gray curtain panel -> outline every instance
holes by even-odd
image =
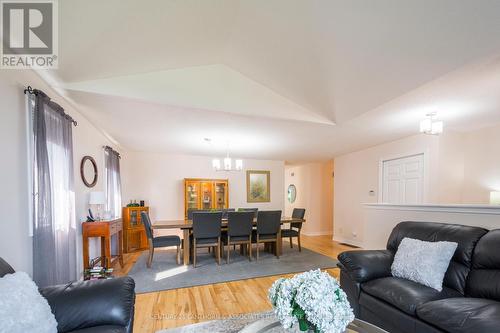
[[[35,89],[35,97],[31,96],[28,104],[32,112],[33,120],[34,154],[33,186],[34,192],[33,201],[33,278],[39,287],[66,283],[77,280],[76,253],[76,227],[74,205],[75,207],[73,156],[72,129],[73,121],[58,104],[54,103],[42,92]]]
[[[105,159],[106,181],[106,198],[107,202],[106,206],[106,210],[110,212],[112,218],[117,218],[121,217],[122,213],[121,185],[120,170],[120,154],[109,147],[105,147]]]

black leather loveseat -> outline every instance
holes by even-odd
[[[54,286],[40,289],[40,293],[46,298],[58,323],[58,332],[85,333],[132,333],[133,329],[135,294],[135,284],[133,279],[129,277],[124,277],[108,280],[102,280],[71,283],[67,285]],[[0,257],[0,277],[14,272],[13,268]]]
[[[394,228],[389,238],[386,250],[350,251],[339,254],[340,282],[358,318],[372,323],[392,333],[434,333],[438,332],[463,333],[500,333],[500,230],[489,231],[481,228],[448,224],[420,222],[402,222]],[[408,280],[392,277],[391,272],[391,265],[401,240],[406,237],[428,241],[451,241],[459,243],[446,274],[441,292]]]

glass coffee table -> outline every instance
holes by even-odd
[[[285,330],[277,318],[270,317],[270,318],[261,319],[248,325],[239,332],[241,333],[297,333],[301,332],[298,328]],[[358,319],[355,319],[347,328],[346,333],[389,333],[371,324]]]
[[[297,333],[301,331],[297,328],[288,330],[283,329],[280,323],[272,311],[267,312],[246,314],[218,320],[214,320],[185,326],[158,331],[155,333]],[[349,326],[345,333],[389,333],[373,325],[357,319],[355,319]]]

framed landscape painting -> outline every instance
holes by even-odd
[[[270,202],[270,171],[247,170],[247,202],[251,203],[254,202]]]

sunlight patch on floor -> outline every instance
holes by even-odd
[[[164,279],[183,273],[188,271],[188,266],[181,266],[179,267],[170,269],[160,272],[156,274],[155,281],[163,280]]]

